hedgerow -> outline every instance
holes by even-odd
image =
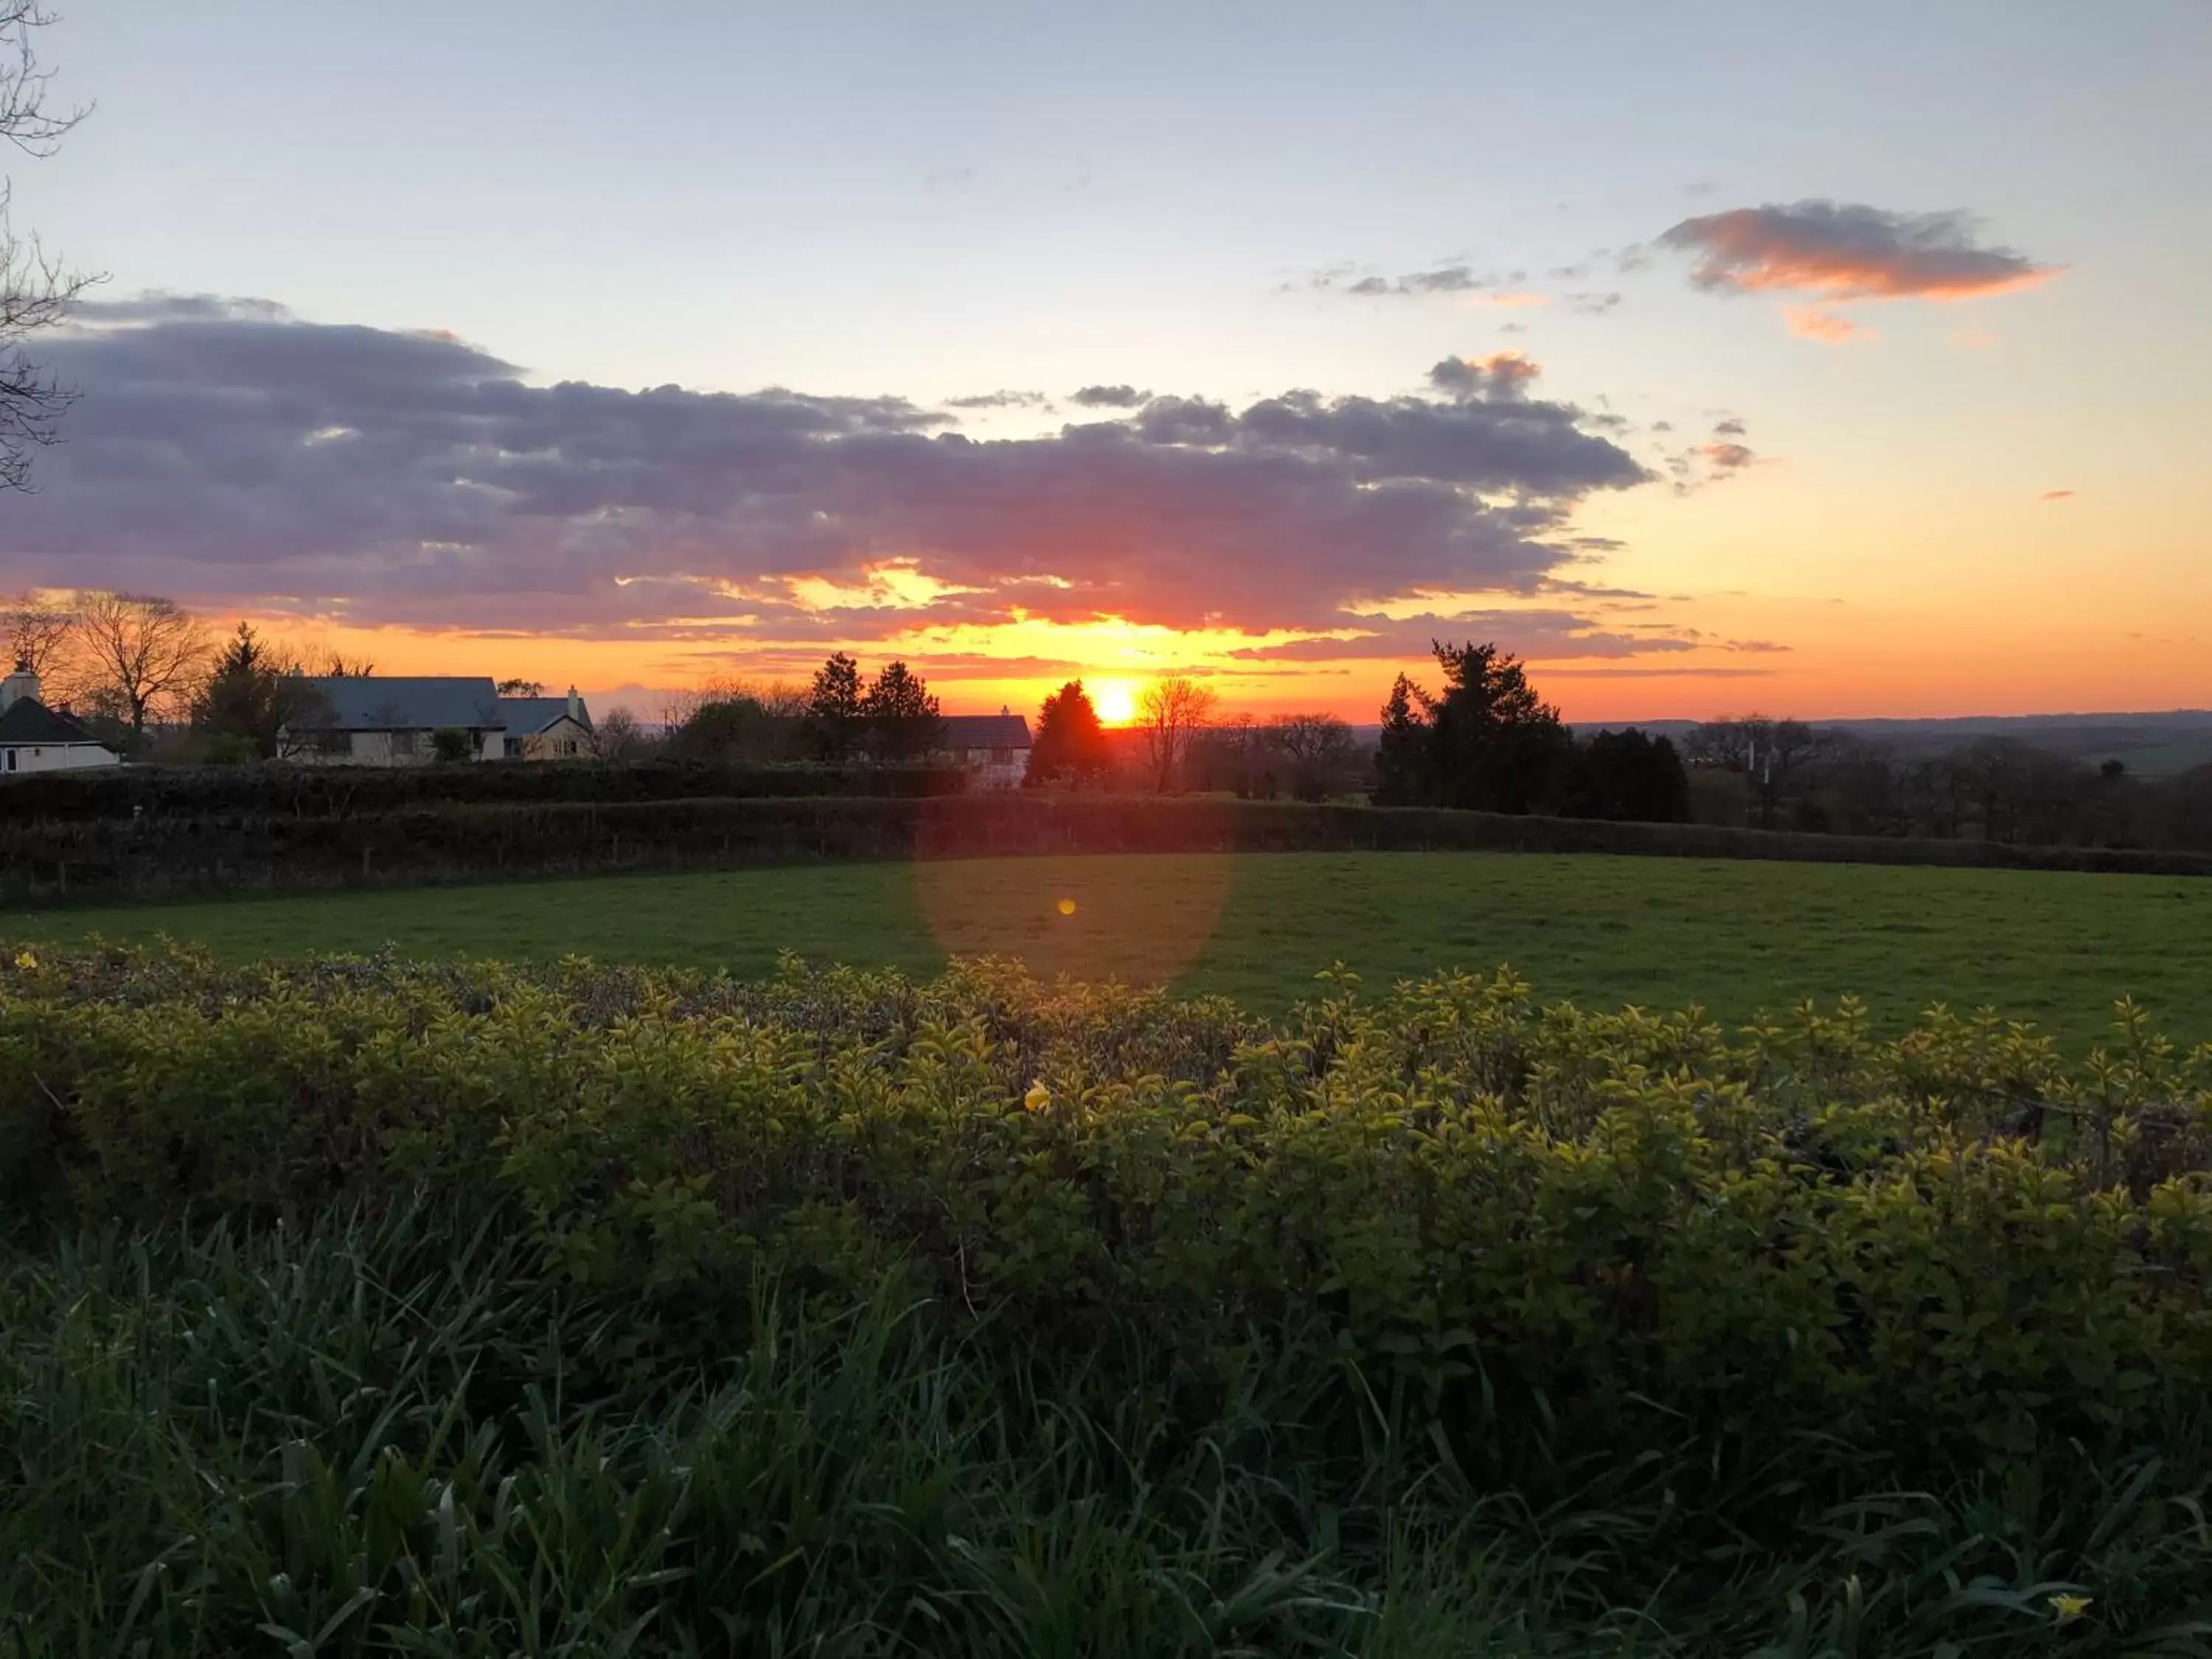
[[[296,1227],[337,1204],[387,1205],[424,1188],[507,1214],[570,1285],[637,1297],[674,1328],[713,1329],[732,1290],[765,1271],[812,1294],[860,1300],[887,1284],[1041,1352],[1079,1351],[1107,1328],[1129,1327],[1203,1376],[1261,1334],[1320,1322],[1369,1384],[1422,1401],[1449,1437],[1486,1444],[1505,1422],[1626,1455],[1690,1434],[1778,1449],[1811,1433],[1888,1447],[1909,1468],[1955,1468],[2063,1443],[2130,1445],[2197,1410],[2212,1374],[2212,1048],[2182,1054],[2123,1006],[2112,1042],[2075,1066],[2027,1027],[1936,1010],[1901,1041],[1875,1041],[1854,1003],[1731,1034],[1697,1015],[1541,1007],[1512,975],[1438,977],[1369,998],[1340,975],[1278,1026],[1218,1002],[1030,981],[1004,963],[968,963],[931,983],[796,964],[767,984],[624,968],[417,965],[382,958],[234,969],[191,953],[10,951],[0,969],[0,1196],[26,1236],[213,1215]]]
[[[1079,854],[1484,850],[1976,866],[2187,875],[2212,875],[2212,854],[1783,833],[1691,824],[1645,824],[1413,808],[1003,792],[916,799],[825,797],[453,800],[318,814],[219,809],[73,818],[9,813],[13,783],[0,792],[0,902],[152,898],[195,894],[465,881],[608,872],[735,867],[831,859],[895,859]],[[523,771],[484,765],[469,776]]]

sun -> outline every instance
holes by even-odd
[[[1134,686],[1126,680],[1107,678],[1087,682],[1085,688],[1102,723],[1108,726],[1127,725],[1133,719],[1135,712]]]

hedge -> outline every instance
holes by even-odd
[[[299,817],[270,813],[149,814],[142,819],[0,820],[0,901],[89,900],[654,869],[726,867],[818,859],[938,857],[1085,853],[1477,850],[1771,859],[2212,875],[2212,855],[1789,834],[1697,825],[1650,825],[1438,811],[1133,797],[1054,796],[1024,793],[927,799],[772,798],[638,801],[453,804],[376,812]]]
[[[267,815],[328,817],[450,804],[643,801],[682,799],[866,796],[915,799],[959,793],[968,777],[959,767],[731,765],[648,761],[629,763],[579,761],[544,763],[422,765],[387,769],[274,763],[228,768],[137,766],[20,775],[0,789],[0,822],[160,816]]]
[[[27,951],[0,955],[0,1206],[25,1236],[190,1216],[294,1225],[337,1204],[387,1206],[426,1188],[511,1218],[576,1285],[624,1293],[710,1330],[724,1298],[764,1271],[811,1293],[866,1298],[895,1282],[953,1322],[989,1322],[996,1341],[1079,1353],[1110,1322],[1200,1370],[1255,1334],[1324,1323],[1368,1389],[1415,1390],[1450,1433],[1507,1412],[1554,1422],[1565,1443],[1622,1449],[1705,1432],[1785,1453],[1793,1435],[1891,1446],[1905,1468],[2058,1446],[2137,1443],[2200,1408],[2212,1370],[2212,1047],[2180,1054],[2124,1007],[2112,1045],[2075,1069],[2025,1027],[1937,1015],[1898,1042],[1875,1042],[1853,1004],[1732,1035],[1694,1016],[1540,1008],[1510,976],[1436,978],[1368,1000],[1340,978],[1277,1026],[1224,1004],[1095,988],[1042,988],[1002,963],[964,963],[933,983],[795,966],[766,985],[639,969],[411,965],[380,958],[233,969],[196,954]]]

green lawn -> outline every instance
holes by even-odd
[[[762,972],[781,951],[927,972],[951,951],[1017,953],[1042,972],[1170,981],[1276,1011],[1302,994],[1315,972],[1340,959],[1378,985],[1397,976],[1508,963],[1533,978],[1540,994],[1600,1006],[1704,1005],[1732,1021],[1804,994],[1863,994],[1889,1027],[1940,1000],[2037,1020],[2077,1044],[2103,1032],[2115,997],[2135,995],[2178,1037],[2212,1040],[2212,883],[2144,877],[1589,856],[1362,854],[1012,859],[922,864],[842,864],[757,871],[385,891],[0,916],[0,934],[33,939],[178,937],[239,956],[364,951],[391,942],[408,954],[532,958],[569,954]]]

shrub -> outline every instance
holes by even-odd
[[[2196,1407],[2212,1376],[2212,1048],[2180,1054],[2125,1008],[2113,1043],[2074,1069],[2026,1027],[1937,1013],[1899,1042],[1874,1042],[1854,1004],[1731,1036],[1693,1014],[1540,1010],[1510,975],[1407,983],[1371,1001],[1340,981],[1274,1027],[1217,1001],[1032,982],[1001,964],[967,963],[932,983],[795,965],[766,985],[632,969],[411,966],[380,958],[229,970],[202,957],[112,951],[42,956],[0,970],[0,1201],[27,1227],[210,1215],[300,1222],[342,1200],[380,1206],[420,1185],[504,1212],[579,1287],[645,1297],[671,1318],[714,1322],[728,1291],[761,1271],[846,1299],[893,1279],[957,1322],[979,1319],[1035,1352],[1075,1352],[1125,1324],[1204,1374],[1255,1334],[1321,1325],[1372,1389],[1404,1391],[1470,1445],[1506,1421],[1547,1425],[1561,1443],[1631,1454],[1690,1436],[1785,1455],[1795,1436],[1838,1435],[1926,1469],[2061,1443],[2131,1445]]]

